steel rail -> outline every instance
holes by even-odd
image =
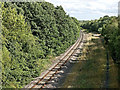
[[[54,76],[62,67],[63,66],[64,66],[71,57],[72,55],[75,51],[74,49],[75,49],[80,45],[83,40],[83,36],[84,36],[82,32],[80,34],[80,38],[75,42],[77,43],[75,43],[71,46],[69,50],[68,49],[60,59],[58,63],[53,66],[42,78],[29,89],[31,89],[36,87],[36,85],[37,85],[43,80],[44,80],[45,77],[50,74],[50,72],[54,71],[54,72],[50,77],[50,78],[46,80],[46,82],[39,88],[44,88],[44,87],[48,81],[50,81]],[[59,68],[58,67],[55,71],[54,69],[59,65],[60,65]],[[65,61],[64,59],[68,56],[68,57]],[[70,55],[69,56],[69,54],[70,54]],[[61,63],[63,64],[60,64]]]

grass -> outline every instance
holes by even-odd
[[[105,77],[106,73],[106,50],[103,46],[101,41],[100,38],[96,38],[92,39],[87,45],[89,45],[85,47],[88,47],[83,49],[89,49],[87,50],[83,50],[85,51],[89,51],[89,52],[86,57],[87,59],[83,61],[83,60],[81,61],[80,59],[79,63],[75,64],[72,69],[72,72],[68,74],[68,75],[65,81],[62,86],[62,88],[103,88],[105,84],[106,76]],[[110,60],[110,70],[109,75],[110,73],[109,77],[110,75],[109,86],[111,88],[115,88],[119,87],[118,83],[118,79],[116,78],[118,78],[117,67],[113,62],[111,58],[109,58]],[[83,54],[84,55],[86,52],[83,53]]]
[[[109,72],[110,74],[109,87],[112,88],[120,88],[119,84],[119,80],[118,82],[120,76],[119,71],[118,65],[114,63],[112,59],[110,57],[110,68]]]

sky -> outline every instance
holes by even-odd
[[[53,6],[60,6],[60,5],[64,8],[65,12],[71,16],[71,17],[75,17],[79,20],[90,20],[99,19],[99,18],[104,16],[106,15],[113,16],[117,16],[118,14],[118,3],[120,0],[44,0],[51,3],[55,5]]]

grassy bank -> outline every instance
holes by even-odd
[[[84,51],[82,56],[79,57],[85,56],[86,55],[85,59],[87,60],[80,60],[79,63],[75,64],[73,68],[72,67],[72,72],[70,73],[69,74],[62,86],[64,88],[101,88],[105,87],[106,73],[106,50],[102,44],[101,39],[99,38],[95,38],[90,41],[89,42],[85,47],[83,51]],[[118,73],[117,73],[118,71],[116,66],[113,62],[111,58],[109,57],[110,64],[109,75],[109,87],[116,88],[118,87]],[[87,50],[88,52],[87,56],[86,53]]]

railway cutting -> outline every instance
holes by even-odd
[[[86,34],[81,31],[80,35],[80,39],[79,37],[78,39],[72,46],[68,48],[64,54],[62,54],[58,59],[57,57],[57,62],[52,65],[46,72],[38,77],[33,81],[31,81],[27,86],[26,84],[25,88],[28,88],[32,90],[34,88],[55,88],[57,87],[53,84],[56,82],[59,82],[60,77],[62,77],[62,74],[66,72],[64,71],[67,70],[68,66],[67,64],[70,63],[68,64],[73,64],[78,62],[77,56],[82,53],[82,49],[84,45],[84,44],[86,41]]]

